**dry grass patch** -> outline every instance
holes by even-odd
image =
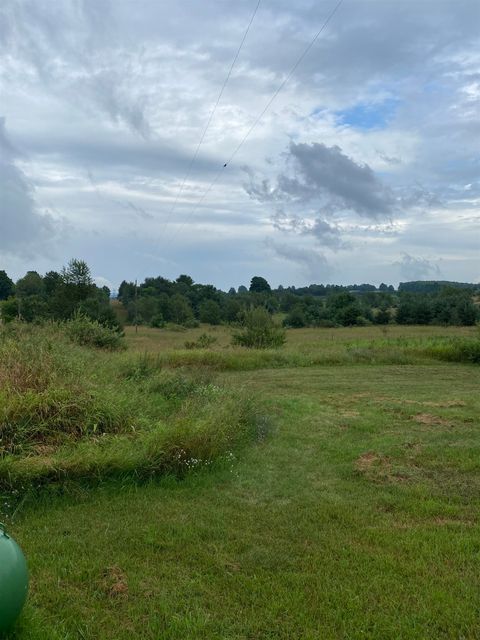
[[[445,419],[435,415],[427,413],[421,413],[413,416],[412,415],[412,419],[418,423],[429,426],[433,426],[437,425],[450,427],[453,426],[452,423]]]
[[[360,455],[355,462],[355,467],[356,471],[367,479],[373,482],[388,482],[395,483],[404,482],[410,479],[410,475],[405,468],[401,468],[395,467],[392,457],[370,451]]]
[[[127,598],[129,590],[128,585],[127,577],[123,570],[118,566],[114,565],[104,569],[101,581],[100,582],[100,591],[110,598]]]

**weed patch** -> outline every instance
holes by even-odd
[[[0,379],[3,383],[0,393],[0,488],[36,485],[73,478],[94,479],[117,475],[143,477],[164,473],[181,475],[198,466],[208,464],[256,436],[256,423],[260,421],[254,400],[241,391],[230,391],[215,384],[211,372],[203,368],[187,372],[177,369],[166,369],[159,359],[148,355],[126,357],[122,354],[104,353],[70,343],[60,328],[53,326],[43,328],[19,327],[0,333]]]

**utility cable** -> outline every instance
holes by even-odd
[[[221,88],[216,101],[211,111],[208,119],[194,153],[191,159],[186,173],[173,205],[163,226],[163,230],[170,220],[176,208],[178,202],[191,171],[193,165],[198,155],[199,151],[221,99],[222,95],[231,76],[232,72],[248,34],[251,26],[260,6],[261,0],[258,0],[252,15],[243,36],[232,62],[226,77]]]
[[[183,227],[193,216],[207,195],[211,190],[218,180],[222,172],[232,161],[265,114],[271,105],[282,90],[292,77],[296,70],[327,26],[343,2],[343,0],[339,0],[322,25],[290,70],[288,74],[278,87],[269,100],[264,108],[254,121],[249,129],[227,160],[219,170],[206,190],[194,206],[194,208],[188,217],[176,231]]]

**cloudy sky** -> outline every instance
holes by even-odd
[[[117,287],[121,280],[157,275],[175,279],[181,272],[223,288],[247,284],[253,275],[263,275],[273,284],[388,282],[416,279],[480,280],[480,9],[479,0],[345,0],[228,166],[224,166],[337,4],[337,0],[262,0],[193,164],[191,160],[258,2],[251,0],[2,0],[0,13],[0,267],[17,279],[28,269],[57,270],[73,256],[87,260],[99,281]]]

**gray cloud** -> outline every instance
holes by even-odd
[[[87,110],[100,109],[115,122],[124,124],[143,137],[149,137],[151,130],[145,111],[145,96],[137,94],[135,85],[131,81],[137,61],[133,55],[124,52],[118,61],[121,52],[109,49],[107,45],[114,48],[117,44],[109,27],[113,19],[110,3],[103,0],[65,0],[60,4],[39,0],[5,0],[0,15],[0,47],[15,58],[15,65],[22,61],[29,70],[34,72],[42,85],[60,97],[69,97],[73,105]]]
[[[16,164],[16,160],[20,155],[7,137],[4,118],[0,118],[0,250],[7,253],[18,252],[25,253],[29,255],[42,252],[45,247],[44,243],[52,239],[56,230],[54,220],[48,215],[42,215],[38,212],[34,197],[34,188],[24,173]]]
[[[278,175],[274,187],[265,179],[256,184],[250,171],[250,182],[244,186],[249,196],[263,202],[286,202],[304,205],[313,203],[323,211],[331,215],[340,211],[350,211],[360,216],[374,219],[390,217],[396,210],[396,200],[391,190],[383,184],[367,164],[360,164],[345,155],[338,146],[328,147],[323,143],[297,144],[292,142],[289,147],[287,158],[287,165],[291,166],[290,173],[282,172]]]
[[[294,232],[300,235],[313,236],[321,246],[328,248],[334,251],[347,248],[349,244],[342,240],[340,228],[336,225],[331,223],[319,216],[315,217],[313,222],[304,220],[299,216],[291,215],[287,215],[283,209],[279,208],[272,218],[273,225],[278,231]]]
[[[328,277],[332,272],[332,268],[328,260],[323,253],[316,250],[290,244],[276,242],[272,238],[267,238],[265,244],[278,258],[292,262],[301,268],[304,273],[315,282],[319,282]]]
[[[400,275],[408,280],[416,280],[427,279],[430,277],[438,278],[441,274],[439,267],[431,261],[425,258],[418,257],[414,257],[406,253],[405,252],[400,261],[393,263],[395,266],[399,267]]]
[[[122,179],[133,174],[158,177],[163,174],[170,174],[180,180],[190,158],[188,152],[164,140],[146,141],[135,136],[126,134],[119,136],[107,131],[95,137],[86,133],[85,137],[69,131],[61,134],[53,132],[49,139],[39,135],[31,135],[27,138],[23,135],[18,135],[23,147],[27,149],[29,154],[34,154],[43,160],[74,168],[78,167],[87,168],[92,173],[95,169],[95,179],[114,174]],[[219,160],[205,155],[196,166],[196,175],[209,174],[219,168]]]
[[[300,144],[290,143],[289,153],[295,162],[296,176],[291,178],[283,174],[278,177],[279,189],[291,197],[309,200],[320,198],[326,198],[326,208],[332,210],[350,210],[361,216],[372,218],[387,217],[393,213],[395,208],[395,200],[393,194],[379,179],[367,164],[359,164],[344,154],[338,146],[328,147],[322,143]]]

